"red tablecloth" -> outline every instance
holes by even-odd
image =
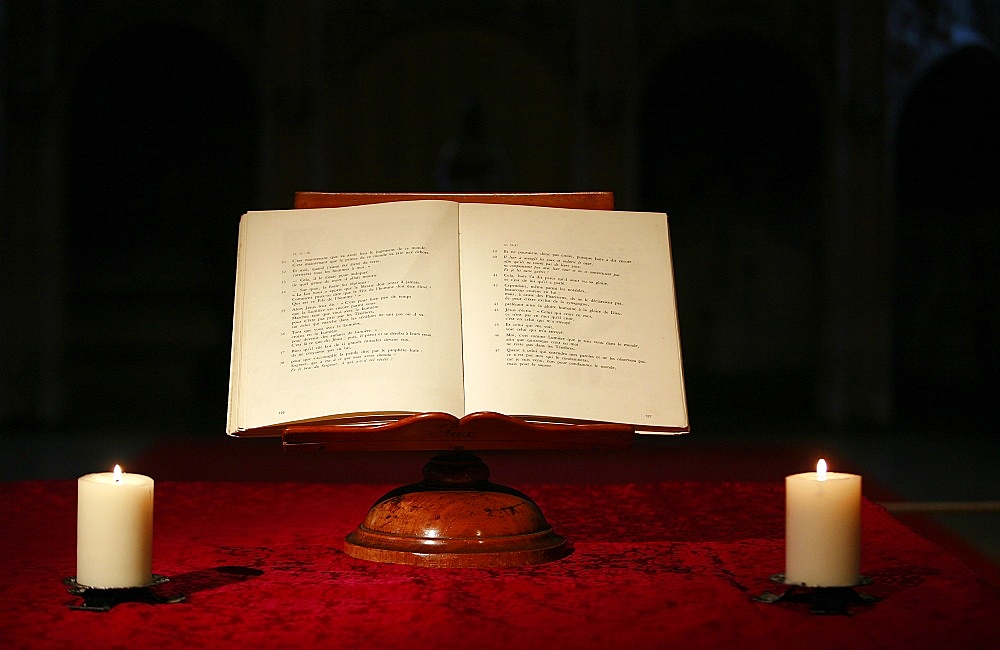
[[[851,616],[815,616],[795,603],[763,604],[752,596],[779,589],[768,576],[783,569],[783,486],[779,483],[678,482],[590,485],[514,485],[533,496],[557,531],[573,541],[574,553],[557,562],[513,569],[431,569],[371,563],[345,556],[342,541],[389,485],[301,483],[156,482],[153,570],[172,579],[161,592],[184,591],[188,599],[178,604],[124,603],[105,613],[69,610],[79,599],[67,593],[60,580],[75,573],[75,481],[0,483],[0,647],[441,647],[783,648],[788,647],[994,648],[1000,635],[1000,593],[954,558],[900,524],[876,504],[864,502],[862,572],[874,582],[860,591],[882,598],[877,604],[853,606]]]

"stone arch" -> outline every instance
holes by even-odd
[[[433,24],[421,24],[383,35],[342,76],[331,114],[334,182],[337,187],[360,187],[385,191],[421,191],[458,189],[441,183],[440,157],[461,133],[464,111],[474,104],[480,112],[487,149],[508,168],[488,184],[468,185],[482,191],[547,191],[572,189],[573,151],[571,97],[566,83],[530,42],[514,34],[472,21],[444,21]]]

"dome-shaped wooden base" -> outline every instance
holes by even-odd
[[[504,567],[528,565],[559,559],[571,551],[565,540],[555,533],[536,504],[524,494],[510,488],[490,483],[486,466],[479,458],[468,452],[449,452],[435,457],[425,466],[423,482],[393,490],[375,504],[357,530],[347,536],[344,549],[349,556],[373,561],[432,567]]]

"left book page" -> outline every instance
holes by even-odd
[[[278,435],[282,424],[306,420],[322,421],[328,418],[343,422],[373,422],[411,412],[463,412],[463,397],[457,203],[425,201],[411,203],[405,211],[390,203],[347,208],[248,212],[240,221],[229,408],[227,432],[232,435]]]

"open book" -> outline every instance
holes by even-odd
[[[632,424],[639,432],[684,432],[688,427],[666,214],[497,205],[421,200],[336,208],[250,212],[243,216],[240,226],[227,432],[239,436],[280,435],[285,425],[296,423],[374,424],[391,422],[415,413],[444,412],[457,417],[486,410],[537,422],[608,422]]]

